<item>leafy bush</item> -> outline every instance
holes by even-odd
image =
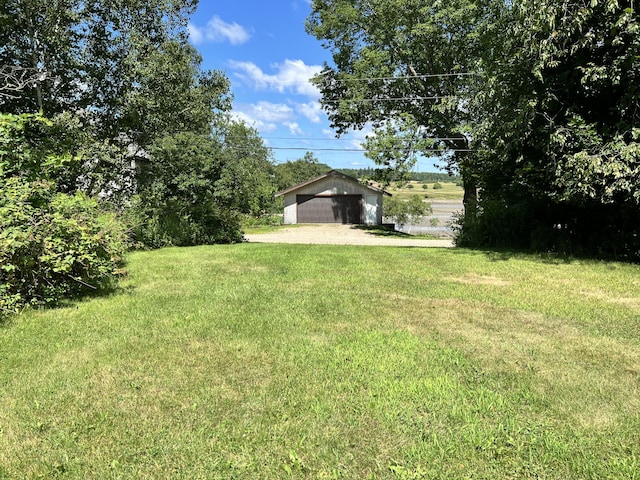
[[[55,192],[53,183],[46,181],[25,182],[13,176],[0,189],[0,317],[18,311],[28,305],[54,304],[67,297],[73,297],[112,286],[121,272],[122,257],[126,249],[126,230],[113,214],[101,211],[97,202],[80,193],[69,195]]]
[[[514,193],[508,199],[480,198],[477,216],[459,216],[454,226],[456,245],[464,247],[503,248],[559,253],[567,255],[616,259],[636,262],[640,261],[640,212],[637,208],[622,204],[600,205],[596,204],[577,205],[566,202],[549,202],[542,199],[535,201],[525,197],[518,200]]]
[[[122,256],[126,249],[126,230],[114,214],[103,211],[97,202],[80,193],[66,194],[59,191],[60,172],[74,160],[52,132],[52,123],[38,115],[11,115],[1,114],[0,119],[0,317],[19,310],[29,305],[55,304],[62,299],[111,286],[121,271]]]
[[[427,203],[418,195],[412,195],[406,200],[395,197],[385,199],[383,204],[384,216],[394,219],[397,224],[404,225],[410,222],[418,223],[424,217],[432,212],[431,206]]]
[[[134,238],[136,242],[146,247],[157,248],[165,246],[188,246],[218,243],[233,243],[242,241],[239,204],[243,200],[237,196],[242,186],[233,180],[238,176],[230,174],[225,161],[227,152],[222,148],[221,144],[210,137],[187,132],[182,132],[159,139],[150,146],[148,162],[141,167],[140,194],[132,201],[131,210]]]
[[[252,227],[272,227],[281,226],[284,220],[283,215],[279,214],[265,214],[257,216],[247,214],[243,216],[242,223],[243,227],[247,228]]]
[[[442,189],[443,187],[439,182],[435,182],[437,183],[434,183],[432,188],[435,189]]]
[[[185,203],[179,199],[172,199],[154,204],[149,204],[149,197],[142,201],[137,197],[132,203],[129,216],[133,218],[132,224],[133,238],[138,247],[157,248],[168,246],[188,246],[208,244],[241,242],[243,238],[241,229],[240,214],[228,208],[220,207],[213,202],[209,202],[185,207]]]

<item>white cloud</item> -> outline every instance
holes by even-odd
[[[204,40],[205,35],[203,30],[194,25],[189,22],[187,28],[188,28],[189,36],[193,43],[197,45],[197,44],[201,44]]]
[[[291,135],[301,135],[304,133],[297,122],[284,122],[284,125],[288,128]]]
[[[257,89],[269,89],[281,92],[290,91],[301,95],[305,95],[315,99],[320,97],[320,93],[318,89],[309,82],[310,78],[320,72],[322,67],[318,65],[307,65],[301,60],[290,60],[286,59],[284,63],[271,65],[276,72],[275,74],[267,74],[259,67],[251,62],[230,61],[229,65],[237,77],[248,83]]]
[[[273,103],[265,101],[261,101],[250,106],[252,114],[256,117],[263,120],[274,122],[282,122],[291,119],[293,114],[292,108],[284,104]]]
[[[359,149],[364,151],[362,144],[367,138],[374,135],[372,126],[370,124],[366,124],[361,130],[352,130],[347,134],[351,141],[351,147],[354,148]]]
[[[236,118],[254,127],[261,132],[266,133],[270,133],[277,129],[277,124],[282,123],[291,130],[290,124],[294,117],[294,112],[292,108],[285,104],[262,101],[254,104],[241,104],[234,107],[233,114]]]
[[[296,104],[296,110],[310,121],[314,123],[320,123],[321,119],[322,108],[320,103],[316,101],[306,103]]]
[[[239,45],[245,43],[249,40],[250,35],[247,29],[235,22],[231,23],[226,22],[216,15],[210,20],[205,27],[199,27],[191,23],[188,24],[188,29],[191,39],[194,44],[200,44],[209,41],[218,43],[227,41],[233,45]]]
[[[271,133],[277,129],[277,125],[274,123],[265,122],[261,120],[251,117],[248,113],[236,110],[235,110],[230,114],[234,119],[242,122],[256,129],[262,133]]]
[[[326,129],[326,128],[322,130],[323,135],[324,135],[328,138],[335,138],[336,136],[334,131],[330,129]]]

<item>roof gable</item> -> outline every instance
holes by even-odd
[[[338,177],[344,180],[352,182],[356,184],[361,187],[368,189],[376,193],[381,193],[388,196],[392,196],[388,192],[362,183],[355,178],[344,174],[335,170],[330,171],[317,177],[301,183],[278,193],[275,196],[277,197],[282,196],[295,191],[302,188],[320,181],[331,176]]]

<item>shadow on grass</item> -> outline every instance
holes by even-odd
[[[378,237],[392,238],[409,239],[440,239],[442,238],[431,235],[415,235],[395,230],[394,225],[353,225],[351,228],[364,231],[369,234]]]
[[[124,295],[131,295],[136,288],[131,285],[124,286],[116,280],[113,284],[92,290],[86,290],[79,294],[72,295],[56,302],[39,304],[23,306],[18,312],[0,312],[0,329],[11,325],[15,319],[19,317],[22,313],[29,311],[39,311],[54,310],[77,307],[80,303],[98,298],[107,298]],[[127,277],[121,277],[120,281],[124,280]]]
[[[557,265],[570,264],[577,261],[591,263],[615,262],[626,263],[637,263],[619,258],[601,258],[592,256],[571,254],[548,251],[539,251],[521,248],[494,247],[494,248],[466,246],[461,246],[453,249],[460,253],[466,252],[467,253],[472,252],[486,256],[489,261],[494,262],[502,262],[514,259],[519,259],[534,260],[544,264]]]

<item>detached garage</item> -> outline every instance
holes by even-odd
[[[275,195],[284,197],[284,224],[311,223],[367,224],[374,225],[382,224],[382,201],[383,195],[390,195],[376,188],[362,184],[356,179],[333,170],[325,174],[290,188]]]

